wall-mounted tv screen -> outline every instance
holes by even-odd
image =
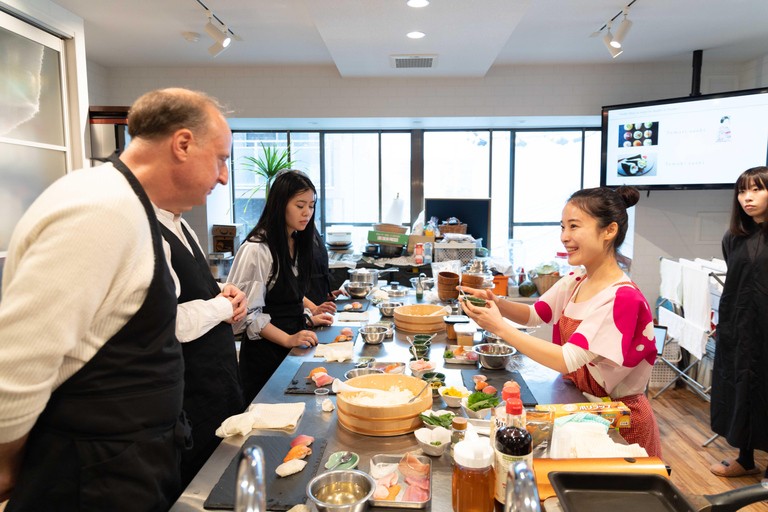
[[[755,89],[729,93],[602,107],[602,147],[601,186],[631,185],[643,189],[731,188],[740,174],[747,169],[758,166],[765,166],[768,159],[768,89]]]

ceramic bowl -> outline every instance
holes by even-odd
[[[450,415],[451,420],[457,415],[451,411],[445,410],[439,410],[435,411],[429,410],[422,414],[429,414],[433,416],[442,415]],[[427,423],[422,420],[424,427],[429,429],[433,429],[438,427],[438,425],[434,425]]]
[[[463,386],[453,386],[453,388],[461,392],[462,392],[463,396],[459,397],[451,396],[445,394],[445,391],[450,387],[443,386],[438,389],[439,394],[442,398],[448,407],[455,408],[460,407],[462,398],[469,396],[470,392]]]
[[[436,379],[430,383],[430,387],[432,391],[432,397],[440,397],[439,391],[438,391],[440,387],[444,386],[445,382],[445,374],[437,372],[431,371],[433,372],[426,372],[422,374],[421,379],[425,381],[429,381],[431,379]]]
[[[451,443],[451,439],[450,430],[437,426],[431,429],[427,428],[423,428],[415,431],[415,435],[420,447],[424,453],[430,456],[442,456]],[[431,444],[438,441],[439,445]]]
[[[429,372],[433,372],[436,367],[436,363],[427,361],[430,365],[430,367],[422,370],[415,370],[412,368],[412,364],[416,361],[412,361],[409,365],[409,369],[410,369],[413,376],[417,378],[422,378],[423,374]]]
[[[355,469],[358,465],[360,457],[357,453],[352,452],[352,458],[349,462],[340,464],[334,469],[338,470],[351,469]],[[347,452],[345,451],[340,451],[334,453],[330,455],[329,459],[324,467],[328,469],[338,462],[341,456]]]
[[[482,409],[478,411],[473,411],[467,407],[467,397],[463,397],[461,400],[461,406],[467,416],[468,417],[474,419],[485,419],[491,412],[492,408],[488,408]]]

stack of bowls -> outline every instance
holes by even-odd
[[[459,284],[460,278],[458,274],[451,272],[443,271],[438,273],[437,283],[438,295],[441,300],[450,299],[457,299],[459,294],[458,290],[456,288]]]
[[[429,354],[430,352],[432,335],[424,334],[416,334],[412,339],[413,348],[410,349],[411,355],[414,356],[414,359],[429,359]]]
[[[462,287],[478,289],[483,285],[484,279],[482,275],[465,273],[461,277],[461,283]]]

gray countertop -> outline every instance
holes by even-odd
[[[336,420],[336,410],[330,413],[321,411],[321,400],[312,395],[290,395],[283,393],[303,361],[322,361],[322,358],[313,358],[314,348],[292,350],[255,399],[254,403],[306,402],[306,408],[298,426],[294,431],[254,430],[248,435],[271,435],[292,437],[301,434],[327,438],[327,445],[321,463],[322,467],[333,452],[348,449],[361,455],[358,468],[367,472],[371,456],[378,454],[400,454],[419,449],[415,436],[411,434],[393,437],[371,437],[353,433],[339,426]],[[234,436],[224,440],[171,509],[175,512],[202,511],[204,501],[248,436]],[[515,355],[507,368],[520,372],[539,404],[582,402],[584,397],[572,384],[562,379],[560,374],[536,363],[524,356]],[[432,457],[433,471],[432,510],[442,511],[451,510],[451,480],[452,464],[447,453],[440,457]],[[394,340],[378,345],[365,345],[358,336],[354,348],[354,357],[372,356],[381,361],[409,361],[406,333],[396,331]],[[450,369],[444,368],[442,362],[443,349],[448,342],[444,331],[440,331],[432,341],[431,360],[437,362],[438,370],[446,374],[446,385],[462,385],[460,370],[473,367],[453,365]],[[434,410],[447,408],[442,399],[434,398]],[[372,306],[369,310],[370,321],[378,320],[378,309]],[[415,302],[415,296],[407,296],[407,302]],[[451,411],[463,416],[463,411],[459,408]],[[355,328],[356,323],[343,323]]]

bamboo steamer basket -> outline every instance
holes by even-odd
[[[394,322],[397,329],[407,332],[420,333],[434,332],[444,330],[445,326],[443,318],[447,313],[444,311],[439,314],[432,316],[427,316],[443,309],[445,307],[431,304],[416,304],[400,306],[394,309]]]
[[[369,406],[354,404],[349,401],[348,397],[352,393],[340,393],[336,399],[338,423],[346,429],[364,435],[381,437],[396,436],[410,433],[424,426],[419,414],[432,408],[433,399],[431,392],[427,389],[421,396],[411,403],[396,405],[385,405]],[[411,390],[415,395],[424,387],[425,381],[411,376],[392,374],[373,374],[356,377],[345,382],[353,387],[388,390],[393,386]]]

